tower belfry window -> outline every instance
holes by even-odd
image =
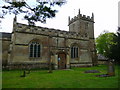
[[[40,44],[37,42],[33,42],[29,44],[29,57],[33,57],[36,58],[42,56],[40,54],[41,48]]]

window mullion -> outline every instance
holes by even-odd
[[[39,54],[38,52],[40,58],[41,56],[41,45],[39,45]]]
[[[78,46],[77,48],[77,59],[78,57]]]
[[[74,59],[75,57],[75,46],[74,48]]]
[[[78,47],[76,47],[76,58],[78,58]]]
[[[33,54],[32,52],[33,56],[34,58],[34,51],[35,45],[33,43]]]
[[[38,44],[36,44],[36,57],[38,57]]]
[[[74,53],[74,58],[76,58],[76,47],[74,47],[75,52],[74,50],[75,55]]]
[[[73,59],[74,57],[74,46],[73,48]]]
[[[31,57],[31,44],[29,44],[29,57]]]

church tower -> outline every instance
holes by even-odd
[[[92,12],[92,17],[84,15],[83,16],[80,12],[80,8],[78,14],[78,15],[71,19],[70,18],[69,16],[68,20],[69,32],[75,32],[81,35],[81,36],[85,36],[90,38],[94,38],[94,15]]]
[[[97,58],[95,46],[94,31],[94,22],[95,24],[94,20],[94,16],[93,12],[91,18],[90,16],[82,15],[80,12],[80,8],[78,14],[78,15],[73,18],[72,17],[71,20],[69,16],[68,19],[69,32],[78,33],[81,37],[85,37],[89,39],[88,50],[90,51],[92,59],[93,65],[96,65],[97,63]]]

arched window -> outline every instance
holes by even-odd
[[[71,58],[78,58],[78,50],[79,50],[78,46],[72,46],[71,49]]]
[[[33,42],[29,44],[29,57],[34,57],[34,58],[42,56],[40,54],[41,48],[40,44],[37,42]]]

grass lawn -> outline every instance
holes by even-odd
[[[95,77],[95,75],[106,74],[107,68],[105,65],[98,65],[100,66],[91,67],[73,68],[69,70],[54,70],[53,73],[48,73],[48,71],[46,70],[32,70],[30,74],[26,74],[28,75],[25,77],[20,77],[21,74],[22,76],[22,71],[18,70],[12,71],[3,71],[2,74],[2,88],[118,88],[118,66],[114,67],[116,68],[116,76],[110,77]],[[102,73],[85,73],[83,72],[87,70],[98,70]],[[120,67],[119,68],[120,70]]]

